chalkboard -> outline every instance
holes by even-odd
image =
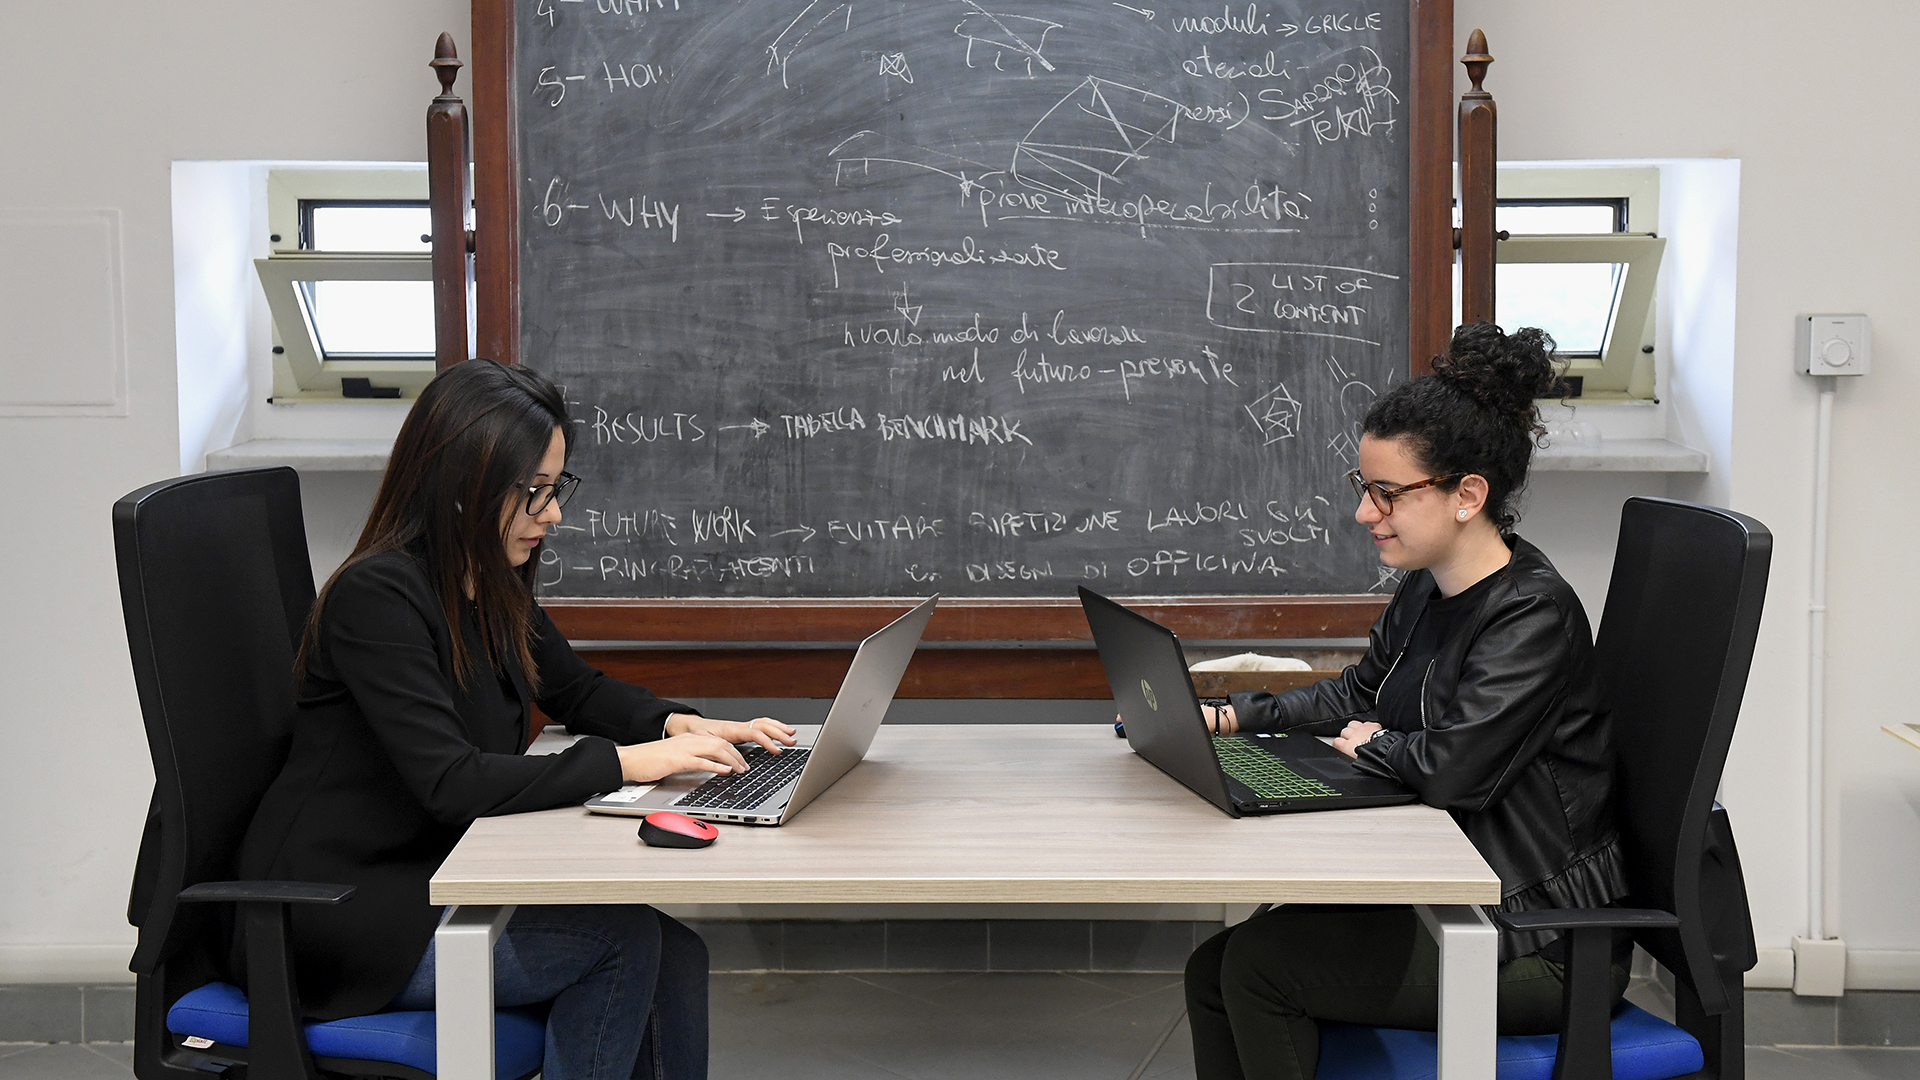
[[[587,478],[542,557],[542,594],[553,597],[1063,596],[1080,582],[1119,596],[1361,593],[1392,588],[1352,515],[1346,481],[1367,404],[1409,371],[1420,281],[1414,200],[1415,99],[1413,5],[1210,4],[1189,0],[859,0],[516,0],[510,4],[520,361],[564,384],[578,426],[570,470]]]

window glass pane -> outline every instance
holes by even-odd
[[[1626,268],[1625,264],[1593,263],[1504,263],[1496,266],[1495,298],[1496,322],[1505,329],[1531,325],[1549,332],[1561,353],[1597,356],[1603,352]]]
[[[428,252],[432,247],[420,239],[431,232],[430,212],[427,206],[316,205],[309,208],[311,250],[334,252]]]
[[[1496,229],[1516,234],[1613,234],[1620,219],[1613,202],[1534,204],[1510,203],[1503,201],[1496,204]],[[1462,212],[1457,200],[1452,207],[1452,223],[1455,228],[1461,227]]]
[[[360,356],[433,356],[435,349],[432,281],[378,281],[330,280],[301,283],[323,360]]]
[[[1497,205],[1495,215],[1496,229],[1516,234],[1607,234],[1615,232],[1616,210],[1612,204],[1554,204],[1550,205]]]

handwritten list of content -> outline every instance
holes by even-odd
[[[588,478],[541,557],[542,591],[559,596],[1063,595],[1078,583],[1121,595],[1357,592],[1392,588],[1357,525],[1347,484],[1366,407],[1407,369],[1407,6],[1342,9],[1303,4],[965,0],[519,0],[515,31],[524,361],[565,385],[576,427],[571,470]]]

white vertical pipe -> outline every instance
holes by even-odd
[[[1827,911],[1825,726],[1826,604],[1828,525],[1834,376],[1821,377],[1818,414],[1809,617],[1808,856],[1808,939],[1818,941],[1828,938],[1832,929]]]

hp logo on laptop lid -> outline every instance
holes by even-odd
[[[1142,679],[1140,684],[1142,689],[1145,701],[1153,711],[1157,711],[1158,707],[1156,695],[1147,680]]]

